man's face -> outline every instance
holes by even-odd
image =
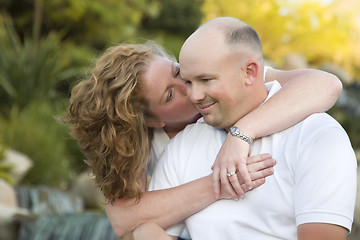
[[[244,80],[246,68],[244,62],[238,54],[231,52],[230,48],[224,45],[222,36],[219,34],[211,37],[205,35],[205,37],[195,37],[185,43],[180,53],[181,76],[187,85],[187,92],[191,100],[196,106],[203,116],[206,123],[218,128],[226,128],[231,126],[246,113],[247,95],[247,91]]]

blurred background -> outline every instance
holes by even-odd
[[[68,129],[57,122],[56,118],[63,114],[67,106],[72,86],[86,73],[93,60],[108,47],[121,42],[143,42],[149,39],[155,40],[177,57],[181,46],[185,39],[203,22],[218,16],[233,16],[245,21],[256,29],[262,41],[267,64],[279,69],[314,68],[330,72],[338,76],[343,83],[344,91],[333,108],[327,111],[340,122],[348,133],[355,151],[360,157],[360,2],[356,0],[242,0],[90,0],[0,0],[0,180],[15,189],[16,204],[28,209],[35,206],[29,199],[27,203],[18,198],[26,193],[28,199],[36,195],[39,202],[41,191],[54,195],[53,190],[63,193],[72,189],[87,170],[84,159],[75,142],[68,136]],[[25,161],[20,164],[24,169],[18,172],[16,164],[9,160],[14,154]],[[81,212],[86,208],[97,208],[86,202],[77,212]],[[12,196],[0,189],[0,200]],[[23,234],[29,234],[29,227],[22,229]]]

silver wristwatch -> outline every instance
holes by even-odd
[[[241,132],[240,131],[236,126],[233,126],[229,128],[231,135],[234,136],[238,137],[243,140],[250,144],[253,142],[253,139],[252,139]]]

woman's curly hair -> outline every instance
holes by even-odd
[[[146,127],[145,123],[146,117],[150,115],[146,110],[147,106],[146,101],[143,96],[142,77],[149,63],[155,56],[168,57],[165,51],[158,45],[153,42],[148,42],[144,44],[123,44],[110,48],[98,59],[90,77],[78,83],[72,90],[69,108],[63,122],[71,125],[71,136],[77,140],[95,177],[96,184],[111,203],[120,198],[126,197],[140,199],[142,191],[138,182],[149,156],[152,134],[151,130]]]

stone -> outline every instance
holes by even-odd
[[[93,174],[86,171],[86,172],[81,173],[76,180],[75,180],[71,190],[75,193],[79,195],[83,198],[85,206],[85,208],[89,208],[102,209],[104,208],[105,198],[101,191],[95,185],[94,178]]]
[[[25,209],[7,205],[0,202],[0,240],[10,240],[17,239],[18,231],[18,219],[23,218],[27,218],[30,216],[29,212]]]
[[[84,203],[82,198],[78,195],[73,192],[50,187],[41,185],[39,186],[17,186],[16,191],[18,200],[18,204],[20,207],[28,209],[31,213],[40,215],[55,214],[63,214],[78,213],[84,211]]]
[[[6,164],[12,165],[13,167],[10,173],[10,177],[12,180],[14,185],[16,185],[21,181],[33,164],[29,157],[19,152],[15,151],[11,149],[6,149],[5,152],[5,158],[3,163]]]
[[[17,207],[17,200],[15,191],[11,185],[4,180],[2,179],[0,179],[0,204],[2,204],[11,207]],[[0,214],[1,216],[1,211]]]

